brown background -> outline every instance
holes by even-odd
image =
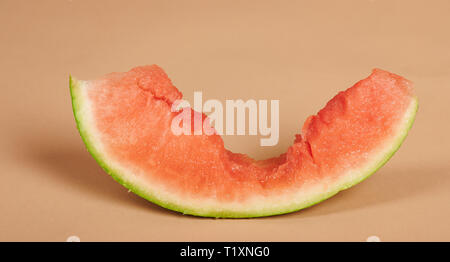
[[[369,236],[376,235],[383,241],[450,241],[450,166],[449,162],[450,104],[450,1],[444,1],[114,1],[10,1],[0,0],[1,145],[0,150],[1,172],[0,195],[0,241],[64,241],[73,234],[85,241],[211,241],[365,241]],[[78,134],[72,113],[68,85],[69,73],[81,79],[91,79],[113,71],[126,71],[134,66],[155,63],[161,65],[188,99],[192,99],[194,89],[203,91],[204,99],[280,99],[280,143],[275,147],[259,148],[259,137],[225,137],[226,147],[259,158],[277,155],[287,149],[307,116],[316,113],[334,94],[367,76],[372,68],[379,67],[402,75],[415,82],[420,106],[415,124],[403,146],[386,166],[368,180],[316,206],[299,212],[281,216],[257,219],[208,219],[185,216],[163,209],[129,193],[102,171],[86,150]]]

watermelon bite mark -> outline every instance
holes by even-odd
[[[316,115],[309,117],[292,145],[285,154],[269,159],[256,161],[245,155],[231,152],[225,149],[222,138],[217,135],[174,135],[170,129],[171,123],[177,112],[171,112],[171,104],[182,96],[161,68],[153,65],[137,67],[126,73],[113,73],[97,80],[85,81],[70,78],[70,87],[75,118],[81,135],[89,151],[106,172],[127,188],[144,198],[169,209],[192,215],[214,217],[257,217],[287,213],[302,209],[322,201],[360,182],[372,174],[386,162],[400,146],[412,124],[418,107],[417,99],[413,92],[411,82],[397,75],[376,68],[370,76],[337,95]]]

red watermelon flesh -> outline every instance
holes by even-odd
[[[183,97],[162,69],[155,65],[137,67],[126,73],[113,73],[95,81],[82,81],[71,79],[71,90],[74,112],[81,135],[91,153],[104,169],[123,185],[139,195],[164,207],[187,214],[218,217],[248,217],[265,216],[286,213],[301,209],[321,201],[361,181],[373,173],[390,158],[400,145],[412,124],[417,108],[417,100],[412,90],[411,82],[397,75],[376,68],[369,77],[360,81],[350,88],[338,94],[316,115],[309,117],[287,153],[271,159],[256,161],[245,155],[231,152],[225,148],[222,138],[218,135],[174,135],[170,128],[173,119],[179,112],[171,112],[172,103]]]

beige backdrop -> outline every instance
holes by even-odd
[[[0,149],[1,172],[0,195],[0,241],[64,241],[72,234],[85,241],[364,241],[370,236],[377,236],[383,241],[450,241],[450,166],[449,162],[450,104],[450,1],[444,1],[206,1],[30,1],[0,0],[0,7],[1,142]],[[257,219],[207,219],[181,215],[161,208],[130,193],[102,171],[85,149],[73,119],[68,84],[69,73],[81,79],[91,79],[113,71],[126,71],[134,66],[155,63],[161,65],[188,99],[192,99],[194,90],[203,90],[204,99],[280,99],[280,143],[275,147],[259,148],[259,137],[225,137],[226,146],[234,151],[247,153],[256,158],[274,156],[286,150],[300,129],[306,117],[317,112],[333,95],[368,75],[373,67],[380,67],[404,76],[415,82],[420,106],[415,124],[403,146],[386,166],[366,181],[314,207],[293,214]]]

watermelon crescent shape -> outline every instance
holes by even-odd
[[[209,217],[228,217],[232,218],[269,216],[297,211],[320,202],[364,180],[385,164],[401,145],[413,123],[418,106],[418,101],[412,90],[412,83],[402,77],[380,69],[374,69],[370,76],[332,98],[321,111],[307,119],[292,145],[285,154],[265,160],[254,160],[243,154],[234,153],[225,149],[222,138],[218,135],[175,135],[170,130],[171,122],[177,113],[171,111],[171,105],[183,96],[160,67],[153,65],[136,67],[126,73],[113,73],[96,80],[86,81],[69,78],[73,109],[78,129],[88,150],[104,170],[118,182],[136,194],[163,207],[186,214]]]

